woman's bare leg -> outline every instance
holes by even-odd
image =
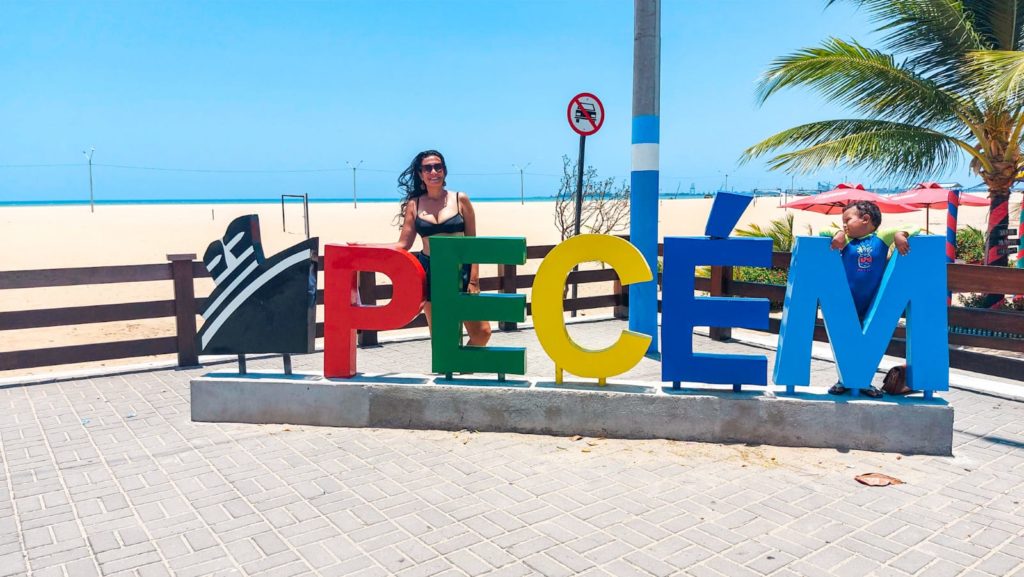
[[[465,321],[464,324],[469,335],[469,340],[467,345],[481,347],[487,344],[491,336],[491,325],[489,321]]]
[[[465,321],[464,325],[469,335],[468,346],[484,346],[488,343],[492,333],[490,321]],[[426,317],[429,329],[432,325],[432,317],[431,302],[425,302],[423,311]]]

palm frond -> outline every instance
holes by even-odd
[[[1016,51],[989,51],[976,51],[968,54],[968,59],[978,81],[984,85],[984,89],[990,93],[990,100],[999,100],[1007,102],[1009,108],[1020,108],[1024,103],[1024,52]]]
[[[768,228],[762,228],[760,225],[752,223],[745,228],[736,230],[735,235],[742,237],[755,237],[762,238],[766,237],[771,239],[773,244],[773,250],[779,252],[789,252],[792,250],[794,237],[794,214],[788,213],[784,217],[771,220]]]
[[[928,76],[946,86],[960,85],[958,69],[965,53],[971,50],[991,48],[975,27],[973,14],[964,10],[964,0],[848,0],[868,10],[873,21],[880,23],[876,31],[884,33],[883,46],[896,52],[911,54],[913,66],[925,72]],[[830,5],[839,0],[829,0]]]
[[[933,175],[946,173],[959,165],[961,150],[977,154],[970,145],[963,141],[945,134],[910,124],[868,119],[844,119],[809,123],[786,130],[769,137],[746,150],[741,159],[742,163],[782,149],[797,149],[777,155],[767,160],[771,170],[781,169],[794,173],[810,173],[821,169],[842,166],[867,170],[875,175],[911,179],[923,179]]]
[[[736,236],[745,237],[754,237],[758,238],[767,237],[769,233],[759,225],[755,223],[750,223],[747,228],[737,229],[735,232]]]
[[[1018,157],[1024,126],[1024,52],[1016,51],[977,51],[969,54],[969,60],[980,89],[987,92],[987,101],[992,112],[998,110],[1007,117],[1010,128],[1007,149],[1004,155],[1004,161]]]
[[[961,0],[965,12],[971,15],[974,26],[989,48],[997,50],[1021,50],[1024,37],[1024,3],[1017,0]]]
[[[858,44],[832,38],[819,47],[804,49],[774,61],[759,83],[757,97],[760,104],[780,89],[797,86],[807,86],[820,92],[826,100],[850,105],[865,115],[884,118],[899,122],[912,121],[923,126],[938,128],[961,127],[964,119],[978,115],[970,108],[970,104],[947,92],[933,82],[920,76],[908,67],[897,65],[891,55]]]

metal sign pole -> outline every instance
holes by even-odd
[[[586,139],[586,135],[581,135],[580,140],[578,160],[577,181],[575,200],[575,211],[574,236],[579,236],[581,229],[582,199],[583,192],[582,191],[584,168],[585,145]]]
[[[580,142],[578,159],[577,182],[575,200],[575,209],[574,236],[578,236],[581,231],[581,224],[583,193],[582,187],[583,183],[586,135],[580,135]],[[572,284],[572,299],[575,300],[578,296],[578,283],[574,281]],[[577,312],[575,308],[571,312],[571,318],[577,317]],[[579,267],[577,266],[573,268],[573,272],[578,271]]]
[[[577,171],[577,180],[575,206],[574,237],[581,233],[582,218],[583,184],[586,136],[596,133],[604,123],[604,106],[595,94],[584,92],[572,97],[567,108],[567,119],[571,129],[580,135],[580,140]],[[578,299],[578,281],[572,280],[572,300]],[[575,307],[571,313],[572,318],[577,316]],[[573,268],[573,274],[579,270],[578,265]]]

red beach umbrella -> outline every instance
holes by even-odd
[[[948,205],[948,196],[951,191],[944,188],[937,182],[923,182],[904,192],[889,198],[889,200],[913,207],[926,209],[926,233],[929,232],[930,208],[946,209]],[[989,199],[962,193],[960,199],[960,206],[987,206],[991,203]]]
[[[792,208],[826,214],[840,214],[850,202],[865,200],[871,201],[878,205],[881,212],[888,213],[903,213],[912,212],[919,209],[892,201],[877,194],[867,191],[862,184],[841,183],[834,190],[802,198],[783,205],[786,208]]]

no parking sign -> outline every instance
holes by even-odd
[[[571,99],[567,109],[567,118],[572,129],[583,137],[595,134],[603,124],[604,118],[604,109],[600,99],[590,93],[580,93]]]
[[[571,99],[567,109],[567,118],[571,129],[580,135],[580,144],[577,165],[577,177],[575,199],[574,235],[579,235],[581,230],[583,173],[586,137],[595,134],[600,128],[604,121],[604,109],[600,99],[593,94],[585,92],[578,94]],[[572,282],[572,299],[577,297],[578,283]],[[571,315],[577,315],[574,310]]]

